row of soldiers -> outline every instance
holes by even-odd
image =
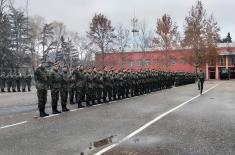
[[[7,75],[3,72],[4,73],[0,74],[0,84],[1,92],[22,92],[26,92],[26,86],[28,91],[31,91],[31,87],[32,77],[28,72],[24,73],[14,72],[16,73],[11,73],[11,72],[8,74]]]
[[[48,72],[42,63],[38,68],[35,73],[35,79],[37,91],[38,101],[38,106],[41,118],[49,115],[45,111],[45,105],[47,101],[47,90],[51,88],[52,108],[52,113],[55,114],[62,113],[57,108],[60,95],[61,101],[62,111],[65,112],[70,111],[67,107],[67,100],[69,97],[70,104],[78,104],[78,108],[83,108],[83,102],[86,102],[86,106],[90,106],[102,103],[110,102],[110,101],[123,99],[148,93],[172,87],[175,83],[175,81],[177,74],[169,72],[165,72],[149,70],[142,71],[120,70],[116,70],[107,68],[107,67],[102,70],[97,70],[95,67],[93,68],[84,69],[83,66],[79,66],[69,73],[68,67],[64,65],[61,70],[59,65],[55,64],[50,72]],[[183,84],[187,84],[195,82],[195,78],[194,74],[185,73],[186,82]]]

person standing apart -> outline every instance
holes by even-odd
[[[205,74],[202,70],[201,68],[200,71],[198,74],[198,84],[200,92],[200,94],[202,94],[204,85],[205,78]]]

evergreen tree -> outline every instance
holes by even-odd
[[[28,30],[27,19],[24,15],[24,12],[17,10],[16,9],[12,7],[11,9],[11,13],[9,15],[9,21],[11,25],[11,49],[15,62],[15,66],[13,66],[17,68],[21,67],[27,54],[29,39]]]
[[[9,21],[8,16],[2,13],[0,13],[0,45],[0,65],[2,71],[4,66],[5,67],[9,66],[13,67],[13,61],[10,59],[14,57],[13,56],[10,50],[10,45],[11,41],[10,38],[11,26]]]

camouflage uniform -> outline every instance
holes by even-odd
[[[97,73],[96,80],[95,78],[97,85],[97,89],[96,87],[97,91],[97,99],[98,103],[101,103],[103,88],[104,90],[104,81],[103,74],[104,73],[101,72]]]
[[[95,103],[95,99],[94,95],[95,97],[94,91],[95,93],[94,88],[94,75],[93,71],[89,70],[86,74],[85,76],[86,78],[86,98],[87,106],[91,106],[90,102],[92,102],[93,104]]]
[[[16,92],[16,74],[13,74],[12,79],[12,91],[15,92]]]
[[[125,94],[124,87],[124,73],[123,72],[119,72],[118,75],[118,99],[122,99],[121,98],[123,99]]]
[[[72,74],[70,74],[69,79],[69,96],[70,104],[74,104],[74,99],[76,88],[75,76],[72,72]]]
[[[113,83],[114,81],[113,74],[110,70],[110,72],[106,71],[103,73],[104,82],[103,97],[103,101],[106,102],[107,100],[107,96],[109,100],[110,101],[111,101],[113,96]]]
[[[31,90],[32,76],[28,73],[26,73],[26,82],[28,90],[28,91],[32,91]]]
[[[65,112],[70,110],[67,108],[68,93],[69,89],[69,76],[70,76],[68,72],[66,71],[68,70],[64,70],[61,75],[62,76],[61,85],[60,93],[61,97],[61,101],[62,111]]]
[[[9,73],[6,78],[7,88],[8,92],[11,92],[12,82],[12,80],[13,78],[11,73]]]
[[[36,87],[37,91],[38,102],[38,106],[40,114],[40,117],[44,117],[49,115],[46,113],[45,112],[45,107],[47,100],[47,95],[48,79],[48,74],[44,67],[41,67],[37,68],[34,74]],[[24,85],[26,85],[26,84],[23,79],[22,86],[24,88],[25,88]]]
[[[61,112],[57,110],[58,103],[60,90],[61,88],[61,84],[62,78],[57,69],[53,69],[50,74],[50,81],[51,95],[52,103],[51,101],[52,107],[52,112],[53,114],[57,114]]]
[[[75,70],[73,74],[74,74],[75,80],[75,91],[76,103],[78,104],[78,108],[83,108],[82,103],[85,99],[85,77],[84,72],[82,68],[78,68],[80,69]]]
[[[5,92],[5,84],[6,80],[5,73],[2,73],[0,77],[0,84],[1,92]]]
[[[21,76],[18,72],[16,75],[16,79],[17,91],[20,92],[21,90],[21,79],[22,81]]]
[[[22,92],[25,92],[26,91],[26,87],[27,83],[26,82],[26,78],[25,74],[22,74],[21,79]]]

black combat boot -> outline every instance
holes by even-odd
[[[84,105],[83,107],[82,102],[78,102],[78,108],[84,108]]]
[[[99,99],[97,100],[98,104],[101,104],[101,99]]]
[[[67,107],[66,105],[62,105],[62,112],[66,112],[70,111]]]
[[[45,109],[44,108],[40,108],[42,109],[39,109],[40,117],[46,117],[50,115],[46,113],[45,114]]]
[[[57,114],[61,113],[61,112],[57,110],[57,106],[52,106],[52,114]]]
[[[106,98],[103,98],[103,103],[107,103],[107,102]]]
[[[90,101],[86,101],[86,105],[87,107],[91,107],[92,105],[91,106]]]

